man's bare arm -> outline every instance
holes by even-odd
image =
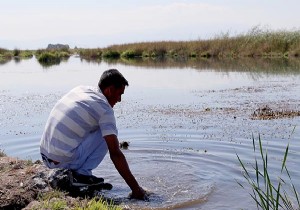
[[[145,192],[139,185],[135,178],[132,174],[129,167],[126,159],[122,151],[120,150],[119,143],[118,139],[116,135],[109,135],[104,137],[106,141],[110,155],[110,157],[115,166],[119,173],[120,174],[131,189],[132,191],[132,197],[134,198],[141,199],[145,199]]]

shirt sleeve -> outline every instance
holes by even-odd
[[[103,137],[108,135],[112,135],[113,134],[117,136],[118,134],[117,128],[116,126],[116,122],[113,109],[109,108],[111,109],[106,109],[106,111],[101,114],[99,121],[99,126]]]

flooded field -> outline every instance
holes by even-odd
[[[129,141],[129,147],[124,151],[132,171],[142,186],[151,193],[149,202],[134,201],[126,199],[130,190],[115,169],[108,156],[93,173],[114,185],[113,190],[104,193],[131,209],[255,209],[256,207],[249,194],[249,189],[242,189],[236,182],[245,183],[236,154],[250,167],[254,162],[252,135],[257,141],[260,134],[264,146],[268,151],[269,170],[275,177],[279,173],[286,145],[290,142],[290,151],[286,165],[299,192],[300,182],[299,162],[300,141],[300,70],[289,66],[285,68],[281,62],[280,71],[272,71],[261,69],[248,71],[227,65],[222,72],[222,67],[212,68],[208,65],[201,68],[195,64],[190,65],[170,66],[163,65],[147,66],[112,63],[89,63],[72,56],[68,62],[64,62],[59,65],[46,68],[41,67],[34,59],[24,60],[18,63],[13,61],[0,66],[0,147],[9,155],[32,159],[39,159],[39,140],[49,113],[55,102],[67,91],[77,85],[96,85],[102,72],[109,68],[118,68],[129,81],[129,86],[126,90],[122,102],[115,106],[120,141]]]

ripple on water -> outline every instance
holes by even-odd
[[[244,182],[239,163],[236,155],[238,154],[245,162],[249,168],[254,159],[252,139],[239,139],[235,142],[209,139],[203,139],[203,133],[190,133],[186,130],[177,130],[176,136],[172,133],[160,133],[148,132],[141,130],[127,129],[120,132],[120,139],[125,140],[130,142],[129,149],[124,151],[132,171],[142,186],[152,193],[150,197],[150,202],[143,202],[126,199],[130,190],[115,169],[108,157],[95,171],[96,175],[102,176],[114,185],[113,191],[107,192],[109,197],[113,197],[133,209],[199,209],[203,207],[215,208],[219,205],[231,207],[231,203],[224,203],[224,199],[235,203],[236,210],[250,205],[251,201],[247,191],[243,190],[236,182]],[[280,169],[280,160],[272,158],[281,156],[282,141],[274,139],[271,141],[265,141],[270,159],[269,165],[272,173]],[[294,147],[290,157],[295,159],[289,163],[296,163],[295,158],[298,155],[293,156],[293,152],[299,147]]]
[[[167,208],[177,208],[190,205],[197,203],[199,204],[205,202],[214,189],[214,182],[206,176],[214,176],[214,174],[209,175],[208,171],[204,170],[199,170],[199,166],[196,159],[189,160],[180,158],[185,154],[179,154],[173,151],[153,150],[140,150],[135,148],[132,150],[128,150],[124,151],[131,169],[141,185],[150,193],[149,202],[136,201],[127,199],[128,192],[128,188],[121,179],[119,174],[113,172],[112,167],[105,167],[110,164],[108,159],[104,160],[105,162],[103,166],[96,169],[95,174],[99,173],[109,181],[113,181],[114,188],[105,195],[109,197],[112,197],[133,209],[139,209],[156,208],[160,209]]]

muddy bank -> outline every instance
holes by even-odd
[[[40,161],[33,163],[29,161],[26,161],[11,157],[0,157],[0,172],[1,176],[0,185],[0,209],[20,209],[24,208],[33,201],[38,198],[38,194],[50,190],[46,182],[41,182],[36,179],[37,175],[43,173],[48,173],[49,171],[42,165]]]
[[[58,193],[58,189],[67,187],[66,183],[60,182],[54,182],[52,178],[55,171],[47,168],[38,159],[35,163],[29,160],[21,160],[17,158],[4,156],[5,157],[0,157],[0,209],[6,210],[16,209],[14,210],[23,209],[41,209],[45,208],[43,201],[43,197],[47,197],[47,202],[57,202],[58,199],[62,200],[66,206],[70,208],[78,206],[78,203],[82,201],[87,203],[88,200],[92,198],[91,194],[83,196],[82,194],[69,193],[64,190],[64,193]],[[103,199],[103,197],[99,191],[97,195]]]
[[[255,119],[260,120],[258,119],[265,120],[275,119],[286,118],[291,118],[295,117],[300,116],[300,111],[296,110],[274,110],[267,105],[263,107],[256,109],[251,116],[251,119]]]

